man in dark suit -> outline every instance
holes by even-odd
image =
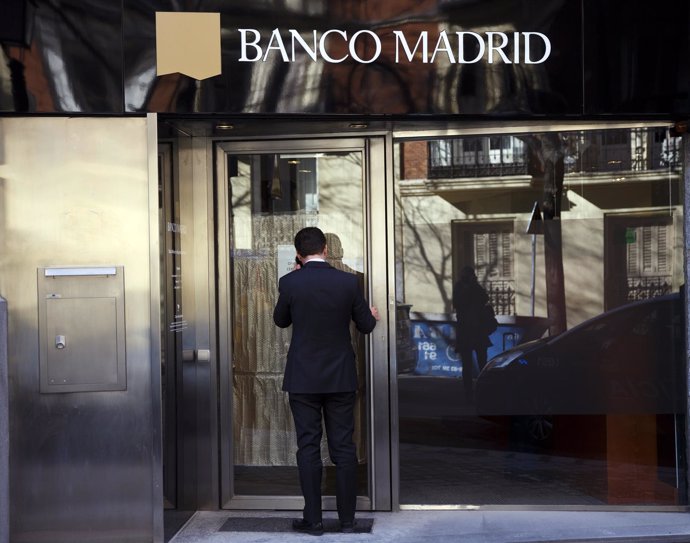
[[[297,458],[301,486],[305,502],[303,518],[292,522],[295,530],[315,535],[323,534],[321,502],[322,462],[320,452],[322,421],[325,425],[330,458],[336,466],[336,498],[341,531],[352,532],[354,528],[357,458],[353,440],[355,399],[357,387],[356,366],[350,331],[350,321],[354,322],[360,333],[371,333],[379,317],[376,308],[367,304],[359,287],[357,276],[335,269],[326,262],[327,251],[326,238],[320,229],[308,226],[295,235],[295,249],[303,267],[284,276],[279,280],[279,297],[273,316],[275,324],[282,328],[294,326],[284,375],[283,390],[289,393],[289,401],[295,424],[298,445]]]

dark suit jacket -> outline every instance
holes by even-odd
[[[303,268],[283,276],[279,282],[279,297],[273,316],[275,324],[282,328],[293,326],[291,343],[288,353],[283,384],[283,391],[298,393],[328,393],[357,391],[357,382],[355,359],[350,332],[350,322],[354,321],[359,332],[370,333],[376,325],[376,320],[372,315],[368,304],[359,288],[357,276],[335,269],[327,263],[310,261]]]

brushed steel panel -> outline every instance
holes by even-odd
[[[46,313],[47,327],[44,342],[47,346],[46,377],[48,385],[118,385],[117,307],[115,298],[74,298],[72,299],[52,299],[46,300],[47,309]],[[55,345],[51,348],[50,342],[55,337]],[[57,338],[65,338],[61,342]]]
[[[100,542],[154,541],[154,501],[160,490],[155,486],[156,435],[160,436],[160,419],[154,415],[155,404],[160,403],[159,389],[153,386],[152,377],[155,354],[152,296],[152,271],[158,259],[157,234],[150,221],[150,180],[147,118],[0,118],[0,255],[0,291],[8,297],[10,343],[9,347],[11,492],[10,539],[25,542],[44,540],[48,532],[51,542],[92,542],[96,533]],[[36,268],[112,266],[114,261],[122,265],[127,274],[125,318],[128,390],[40,395],[38,317]],[[157,188],[154,177],[154,194],[157,204]]]
[[[6,299],[0,297],[0,541],[4,542],[9,541],[9,413],[8,390],[7,328],[8,312]]]

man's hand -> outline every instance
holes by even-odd
[[[380,320],[380,316],[378,310],[375,306],[370,306],[371,313],[378,322]]]

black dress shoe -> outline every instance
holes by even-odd
[[[295,519],[292,523],[293,530],[300,532],[305,533],[316,536],[320,536],[324,534],[323,522],[310,523],[303,519]]]
[[[354,520],[352,521],[341,521],[340,524],[340,531],[343,533],[354,533],[355,529],[355,522]]]

